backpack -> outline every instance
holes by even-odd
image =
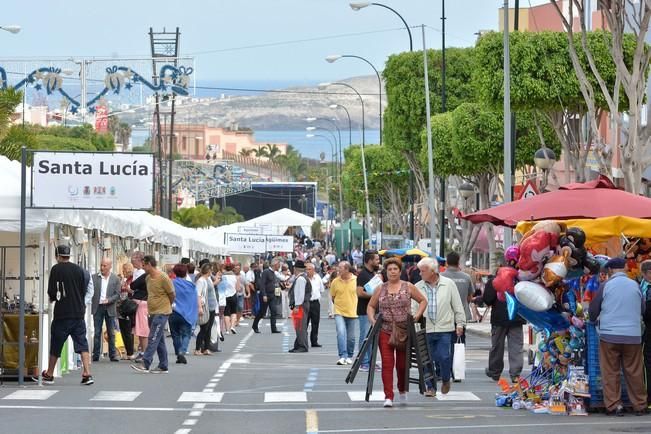
[[[288,292],[288,296],[289,306],[293,310],[295,306],[295,299],[294,288],[299,277],[303,277],[306,281],[304,301],[310,299],[311,295],[311,284],[310,280],[307,276],[306,273],[302,273],[295,279],[290,288]]]

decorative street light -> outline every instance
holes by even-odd
[[[474,186],[467,182],[463,182],[458,188],[459,193],[464,200],[466,201],[472,197],[475,193]]]
[[[326,62],[333,63],[342,58],[355,58],[363,61],[370,65],[374,71],[376,75],[378,80],[379,92],[379,120],[380,146],[382,143],[382,80],[380,75],[378,71],[375,67],[370,61],[363,57],[355,55],[345,54],[347,55],[330,55],[325,58]]]
[[[400,18],[408,32],[409,36],[410,51],[413,51],[413,41],[411,31],[408,25],[404,19],[397,11],[390,7],[386,5],[380,3],[372,2],[352,2],[348,4],[354,11],[358,11],[361,9],[372,5],[382,7],[391,11]]]
[[[323,83],[319,84],[318,89],[323,90],[332,85],[337,85],[346,87],[352,90],[359,98],[361,104],[362,122],[362,140],[361,153],[364,187],[364,191],[366,211],[366,225],[369,231],[371,227],[370,224],[371,219],[370,214],[370,210],[366,164],[365,155],[365,127],[364,104],[361,94],[352,86],[346,83],[340,82],[336,82],[332,83]]]
[[[15,25],[6,25],[4,26],[0,26],[0,30],[4,30],[13,34],[19,33],[21,30],[21,26]]]
[[[553,167],[556,161],[556,156],[552,149],[546,148],[540,148],[535,152],[534,157],[534,162],[537,168],[543,171],[543,178],[541,182],[540,189],[541,192],[544,191],[547,185],[549,172]]]

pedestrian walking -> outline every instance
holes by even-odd
[[[226,299],[226,303],[224,311],[224,316],[226,333],[237,334],[234,328],[237,322],[237,291],[241,286],[239,276],[234,273],[235,266],[231,263],[229,264],[224,264],[222,271],[222,278],[221,283],[224,287],[224,295]]]
[[[296,276],[288,295],[290,308],[292,309],[292,318],[296,336],[293,348],[288,351],[291,353],[303,353],[308,352],[308,344],[307,327],[312,289],[311,283],[309,277],[305,274],[306,265],[303,261],[297,260],[294,265],[294,271]],[[309,264],[313,269],[313,264]]]
[[[176,264],[173,269],[176,278],[172,281],[176,297],[172,307],[172,313],[169,318],[169,326],[175,354],[177,357],[176,364],[187,364],[187,360],[185,356],[188,351],[188,347],[198,316],[200,301],[195,284],[187,279],[188,267],[183,264]]]
[[[146,279],[146,274],[143,268],[142,269],[144,256],[142,252],[134,252],[131,258],[131,262],[134,268],[133,277],[130,287],[133,292],[132,299],[138,304],[134,320],[134,334],[138,339],[139,349],[138,353],[134,355],[133,360],[141,360],[146,350],[150,331],[149,324],[149,314],[147,304],[148,297]]]
[[[157,262],[153,256],[146,255],[143,259],[143,268],[147,275],[146,281],[148,296],[148,308],[151,319],[150,333],[148,339],[147,348],[142,359],[142,364],[132,364],[131,367],[138,372],[143,373],[168,373],[168,363],[167,350],[165,342],[165,327],[169,316],[172,312],[172,304],[175,299],[175,294],[173,286],[168,276],[156,268]],[[157,353],[159,361],[157,368],[150,369],[155,352]]]
[[[369,322],[367,314],[368,303],[371,299],[372,293],[367,292],[364,287],[369,282],[378,274],[380,267],[380,258],[378,252],[374,250],[367,250],[364,254],[363,258],[364,264],[356,278],[356,289],[358,298],[357,307],[357,313],[359,320],[359,341],[358,348],[361,348],[369,329]],[[368,372],[371,355],[370,345],[368,349],[362,356],[360,369]]]
[[[277,329],[276,322],[281,294],[280,283],[275,272],[280,269],[280,261],[277,259],[273,259],[270,267],[266,262],[260,279],[261,283],[262,301],[260,309],[253,323],[252,328],[255,333],[261,333],[258,327],[261,320],[266,314],[268,308],[270,312],[271,333],[282,333]]]
[[[94,288],[96,288],[92,301],[92,313],[94,321],[93,362],[98,362],[102,351],[102,328],[105,322],[108,339],[109,357],[112,362],[119,362],[120,358],[116,349],[114,332],[116,315],[116,303],[120,299],[121,285],[120,279],[112,271],[112,261],[108,258],[102,258],[100,265],[100,273],[92,276]]]
[[[376,323],[376,309],[382,317],[382,324],[379,336],[379,346],[382,362],[382,379],[385,396],[384,407],[392,407],[394,398],[393,379],[394,366],[397,373],[397,383],[401,406],[407,403],[405,366],[408,336],[408,320],[411,313],[411,304],[413,299],[419,304],[417,312],[413,317],[413,321],[419,321],[427,307],[427,300],[413,284],[400,280],[402,262],[396,258],[389,258],[383,263],[387,274],[387,280],[380,288],[376,289],[368,305],[367,314],[372,327]]]
[[[471,318],[471,313],[469,303],[472,299],[474,295],[474,286],[470,275],[462,271],[459,266],[460,261],[460,257],[457,252],[451,251],[446,257],[446,270],[440,274],[442,276],[451,279],[454,283],[458,291],[464,312],[465,322],[464,320],[462,331],[460,335],[456,332],[459,324],[455,324],[454,328],[451,332],[451,342],[450,346],[451,360],[454,356],[454,347],[455,343],[460,342],[465,345],[466,341],[466,335],[465,331],[466,325]],[[455,382],[461,382],[461,379],[455,379],[452,371],[452,377]]]
[[[451,342],[453,337],[458,338],[463,334],[466,319],[464,309],[455,282],[439,273],[439,264],[434,258],[422,258],[417,265],[420,271],[421,279],[415,286],[420,291],[427,301],[427,308],[424,314],[426,321],[426,338],[430,358],[438,367],[438,373],[433,373],[435,377],[440,376],[442,382],[441,393],[446,395],[450,390],[450,385],[452,366]],[[436,388],[432,382],[428,382],[426,396],[434,396]],[[416,315],[419,306],[412,301],[412,312]]]
[[[199,276],[196,281],[196,291],[199,301],[199,308],[197,318],[200,325],[200,329],[197,335],[194,355],[211,355],[210,344],[211,331],[216,312],[218,308],[214,285],[212,281],[211,272],[212,267],[208,262],[201,266]]]
[[[358,299],[356,289],[356,276],[351,272],[352,268],[351,264],[347,261],[341,261],[338,266],[338,276],[331,282],[330,289],[330,295],[333,300],[338,352],[339,360],[338,358],[337,365],[353,364],[352,358],[354,354],[355,346],[355,329],[358,321],[357,312],[357,307]]]
[[[605,265],[609,277],[590,303],[589,312],[591,321],[598,321],[599,345],[599,359],[603,389],[603,396],[607,414],[614,416],[623,416],[624,410],[621,397],[621,374],[623,370],[628,396],[636,415],[647,414],[647,395],[644,385],[644,368],[641,343],[641,328],[640,319],[645,310],[646,304],[638,284],[626,275],[626,261],[621,258],[612,258]]]
[[[489,354],[488,366],[485,370],[485,374],[495,381],[499,380],[504,368],[504,353],[506,340],[508,339],[509,372],[512,382],[517,382],[522,371],[524,362],[523,357],[523,332],[522,328],[525,323],[519,316],[512,320],[509,319],[506,302],[500,301],[497,297],[497,293],[492,284],[494,275],[487,280],[484,289],[483,299],[486,305],[491,306],[491,348]]]
[[[307,326],[311,325],[310,336],[310,340],[312,348],[318,348],[323,346],[318,342],[318,336],[320,321],[320,299],[325,290],[321,276],[317,273],[314,264],[308,263],[306,266],[306,273],[311,285],[311,293],[309,305],[309,312],[307,322]]]
[[[126,353],[126,359],[132,359],[134,354],[134,340],[133,329],[135,321],[135,312],[131,315],[123,315],[120,311],[120,307],[118,303],[118,322]],[[130,287],[130,285],[133,280],[133,265],[129,262],[125,262],[122,267],[122,280],[120,294],[120,303],[124,302],[132,298],[133,292]]]
[[[57,263],[50,270],[47,293],[50,301],[55,303],[50,333],[50,351],[47,369],[41,373],[41,379],[44,384],[54,384],[53,373],[63,347],[68,338],[72,338],[75,353],[80,354],[83,367],[81,385],[90,385],[95,383],[90,371],[90,356],[88,342],[86,338],[86,325],[84,320],[86,304],[90,304],[94,293],[90,290],[90,276],[80,267],[70,261],[70,246],[60,245],[56,249]],[[34,380],[39,381],[35,376]]]

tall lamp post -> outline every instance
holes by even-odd
[[[326,62],[333,63],[342,58],[355,58],[363,61],[370,65],[374,71],[376,75],[378,80],[379,100],[379,121],[380,145],[382,145],[382,87],[382,80],[380,75],[378,71],[375,67],[370,61],[363,57],[355,55],[345,54],[347,55],[330,55],[325,58]]]
[[[399,13],[394,9],[384,4],[375,2],[350,2],[349,4],[352,10],[358,11],[369,6],[376,6],[384,8],[392,12],[401,20],[404,25],[409,37],[409,51],[413,53],[413,39],[410,27],[400,13]],[[410,239],[414,242],[415,234],[414,209],[414,195],[415,191],[414,184],[414,178],[413,171],[410,171],[409,180],[409,225]]]
[[[371,227],[370,222],[371,222],[367,174],[365,155],[365,127],[364,104],[361,94],[352,86],[346,83],[340,82],[336,82],[332,83],[323,83],[319,84],[319,89],[323,90],[329,86],[336,85],[347,87],[357,94],[361,104],[362,122],[362,140],[361,153],[363,177],[366,214],[366,226],[370,232]]]
[[[540,192],[542,193],[545,189],[547,187],[549,171],[552,169],[556,161],[556,156],[552,149],[546,148],[540,148],[535,152],[534,157],[534,162],[537,168],[543,171],[543,177],[540,186]]]

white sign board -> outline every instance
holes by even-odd
[[[276,236],[266,235],[267,240],[266,251],[271,252],[294,252],[294,244],[292,236]]]
[[[253,226],[238,226],[238,233],[245,234],[258,234],[262,233],[261,229],[257,227]]]
[[[225,236],[225,245],[227,246],[228,250],[234,253],[266,253],[266,235],[237,234],[227,233]]]
[[[159,264],[160,266],[169,265],[175,265],[181,262],[181,255],[179,254],[160,254]]]
[[[119,209],[130,210],[149,210],[153,208],[154,154],[63,152],[44,152],[38,151],[33,153],[31,206],[39,208]]]

